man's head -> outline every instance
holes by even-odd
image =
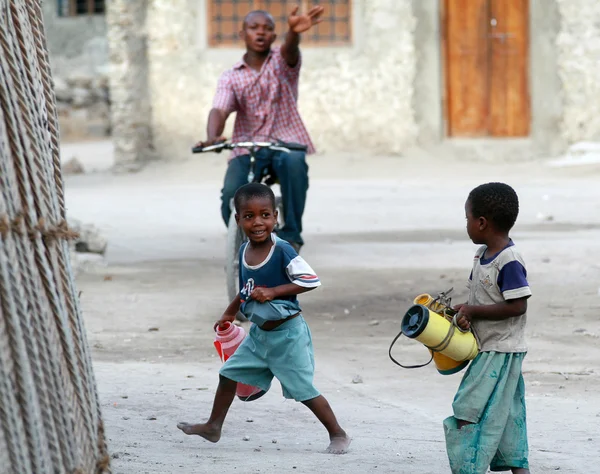
[[[276,39],[275,28],[275,23],[273,18],[268,12],[261,10],[256,10],[249,13],[244,19],[240,36],[245,42],[247,50],[257,53],[265,53],[270,51],[271,46]]]
[[[235,217],[238,224],[250,240],[255,243],[260,243],[269,239],[277,221],[278,214],[275,208],[275,197],[272,190],[268,186],[258,183],[249,183],[239,188],[235,194],[234,198],[234,202],[236,213]]]
[[[486,238],[492,234],[503,234],[507,235],[514,225],[518,216],[519,208],[518,196],[512,187],[503,183],[494,182],[481,185],[472,190],[468,197],[465,206],[467,221],[467,231],[472,241],[477,244],[486,244]]]

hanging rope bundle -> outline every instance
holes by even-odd
[[[78,236],[67,226],[60,161],[56,106],[42,20],[41,0],[0,0],[0,469],[1,473],[30,474],[62,473],[81,474],[109,472],[109,461],[90,355],[70,265],[68,240]]]

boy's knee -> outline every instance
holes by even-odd
[[[456,421],[457,429],[461,429],[465,426],[471,425],[475,423],[469,421],[457,419]]]
[[[237,386],[237,382],[224,376],[221,374],[219,374],[219,383],[220,385],[228,387],[233,386]]]
[[[316,396],[311,396],[311,398],[304,400],[301,401],[301,403],[308,407],[309,407],[325,399],[324,398],[322,395],[318,395]]]

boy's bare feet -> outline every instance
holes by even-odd
[[[215,443],[219,441],[221,436],[221,429],[207,423],[203,424],[191,424],[184,422],[177,423],[177,427],[187,435],[196,435],[200,436],[209,441]]]
[[[335,436],[331,436],[330,441],[331,441],[326,451],[327,453],[339,455],[340,454],[346,454],[348,450],[349,446],[351,442],[351,438],[345,433]]]

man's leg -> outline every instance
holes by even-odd
[[[301,236],[302,228],[302,219],[305,207],[307,192],[309,186],[308,171],[308,166],[305,159],[305,152],[293,152],[289,153],[279,152],[274,155],[272,167],[280,183],[284,213],[284,227],[278,233],[279,237],[289,242],[300,246],[304,243]]]
[[[222,197],[221,214],[226,226],[228,226],[231,213],[230,202],[238,188],[247,183],[247,179],[250,165],[250,160],[248,155],[245,155],[232,159],[229,163],[224,180],[224,184],[222,190]]]
[[[191,435],[198,435],[211,442],[215,443],[219,441],[221,436],[222,427],[228,411],[234,399],[236,392],[237,382],[222,376],[220,376],[219,384],[214,399],[212,411],[208,421],[202,424],[192,424],[184,422],[177,423],[177,427],[186,434]]]

